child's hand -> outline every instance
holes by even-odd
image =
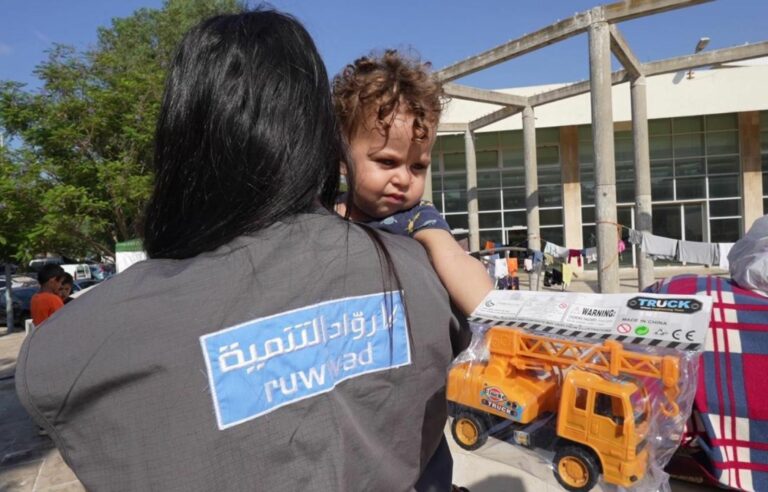
[[[430,201],[421,201],[419,204],[407,210],[399,212],[385,218],[372,221],[367,224],[377,229],[400,235],[413,236],[417,231],[428,229],[441,229],[450,232],[450,227],[442,216]]]

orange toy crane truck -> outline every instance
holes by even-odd
[[[518,329],[496,326],[487,332],[489,358],[487,362],[465,362],[452,367],[448,375],[447,395],[453,416],[452,433],[457,444],[468,450],[477,449],[485,443],[490,429],[497,436],[502,433],[519,445],[531,448],[544,448],[555,452],[553,464],[555,478],[566,490],[582,492],[590,490],[602,472],[606,482],[627,487],[644,477],[648,458],[645,439],[648,429],[648,398],[642,382],[626,376],[660,379],[667,401],[660,404],[660,411],[667,416],[676,416],[679,410],[675,401],[678,394],[679,362],[678,357],[649,355],[625,350],[620,342],[586,343],[532,334]]]

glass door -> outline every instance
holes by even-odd
[[[663,205],[654,205],[652,207],[652,234],[658,236],[675,239],[682,239],[682,206],[677,204]],[[663,260],[659,259],[654,261],[654,266],[679,265],[676,260]]]
[[[705,216],[705,208],[703,203],[695,203],[691,204],[683,204],[683,235],[682,239],[689,241],[706,242],[707,235],[706,226],[707,222]]]
[[[709,241],[709,232],[707,227],[708,219],[704,202],[663,205],[653,205],[653,235],[690,241],[703,242]],[[679,264],[675,261],[656,260],[655,264],[659,266]]]
[[[682,237],[682,224],[680,210],[680,205],[653,205],[652,212],[652,233],[657,236],[661,236],[669,238],[678,239]]]

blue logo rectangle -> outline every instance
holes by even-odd
[[[329,301],[253,320],[200,337],[219,429],[225,429],[268,413],[278,408],[331,390],[342,381],[362,375],[411,364],[411,357],[407,323],[400,292],[389,292]]]

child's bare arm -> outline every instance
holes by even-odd
[[[493,287],[492,282],[484,267],[480,261],[467,254],[448,231],[440,229],[424,229],[416,232],[413,237],[423,245],[427,252],[434,268],[456,306],[466,315],[470,315]]]

